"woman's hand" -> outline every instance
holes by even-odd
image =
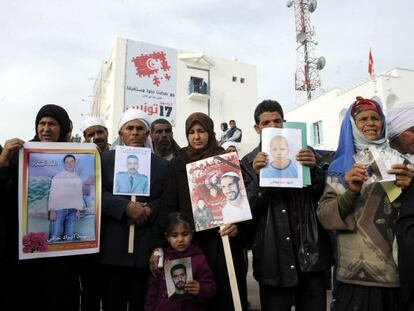
[[[8,165],[8,162],[12,153],[13,150],[23,147],[24,141],[18,138],[14,138],[14,139],[7,140],[0,155],[0,167],[3,167]]]
[[[190,294],[198,295],[199,294],[200,286],[198,281],[194,280],[188,280],[185,286],[185,291]]]
[[[226,225],[225,224],[222,228],[221,226],[220,232],[219,230],[221,236],[229,235],[227,236],[232,237],[233,237],[237,235],[238,234],[238,230],[236,225],[234,224],[230,224]]]
[[[265,152],[259,152],[256,156],[253,162],[252,166],[257,175],[258,174],[260,173],[260,169],[267,165],[268,161],[267,156]]]
[[[366,170],[363,164],[355,163],[350,171],[348,171],[345,175],[345,181],[348,185],[350,191],[356,194],[359,194],[361,190],[363,182],[368,178]]]
[[[395,185],[403,189],[404,189],[410,186],[414,173],[414,172],[407,167],[407,165],[403,164],[394,164],[391,169],[387,171],[390,174],[395,174],[396,178]]]
[[[311,150],[307,149],[300,149],[296,155],[296,160],[301,164],[305,166],[307,166],[311,168],[315,167],[316,163],[316,158],[314,154]]]

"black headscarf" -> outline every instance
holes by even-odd
[[[40,141],[37,131],[38,124],[43,117],[51,117],[59,123],[60,127],[60,131],[59,135],[58,142],[65,142],[67,134],[70,130],[70,120],[66,110],[59,106],[53,104],[49,104],[42,107],[39,111],[36,117],[35,124],[35,132],[36,134],[32,141]]]
[[[208,134],[209,139],[207,145],[202,149],[196,149],[192,148],[190,144],[185,148],[185,151],[191,160],[194,161],[207,158],[216,155],[225,153],[224,149],[218,146],[214,131],[214,123],[212,119],[207,115],[203,113],[199,112],[195,112],[188,117],[186,121],[186,136],[188,141],[189,131],[194,124],[199,124]]]

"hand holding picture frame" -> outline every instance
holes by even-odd
[[[262,151],[268,154],[269,160],[268,164],[260,170],[260,186],[265,187],[279,187],[302,188],[304,184],[303,181],[303,173],[302,166],[296,159],[296,154],[302,147],[302,139],[301,130],[297,129],[266,128],[262,130]]]
[[[114,178],[113,195],[131,195],[131,202],[136,202],[136,196],[150,196],[150,185],[151,163],[151,149],[147,148],[126,146],[116,146],[115,159]],[[130,223],[129,231],[128,253],[134,253],[134,245],[135,225]]]
[[[251,219],[252,217],[249,204],[247,198],[237,154],[234,152],[212,157],[191,163],[187,165],[187,172],[190,195],[193,208],[193,215],[196,231],[200,231],[217,227],[226,224],[235,223]]]
[[[45,257],[52,257],[93,253],[99,251],[101,199],[101,185],[100,156],[94,144],[52,143],[45,143],[29,142],[20,150],[19,159],[19,259],[27,259]]]
[[[167,292],[169,300],[191,299],[194,295],[189,294],[185,292],[185,285],[188,280],[193,280],[191,257],[186,257],[173,260],[165,261],[164,268],[164,272],[167,288]]]

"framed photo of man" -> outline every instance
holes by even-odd
[[[236,152],[233,152],[215,156],[205,159],[187,164],[187,174],[193,214],[195,230],[200,231],[216,227],[225,224],[229,224],[248,220],[252,218],[249,204],[247,198],[239,163],[238,157]]]
[[[52,143],[29,142],[20,150],[19,159],[19,259],[25,259],[94,253],[99,251],[101,203],[101,183],[100,156],[94,144]]]
[[[147,148],[124,146],[116,146],[115,158],[114,181],[113,193],[116,195],[125,195],[148,196],[150,195],[150,185],[151,163],[151,149]]]
[[[191,261],[191,257],[186,257],[182,258],[168,261],[165,261],[164,268],[164,272],[167,288],[167,292],[169,300],[177,300],[186,298],[190,298],[194,295],[189,294],[185,292],[185,286],[188,280],[194,279],[193,278]]]
[[[303,188],[303,171],[302,166],[296,159],[296,155],[302,146],[302,137],[300,129],[266,128],[262,130],[262,151],[268,154],[268,164],[260,170],[260,186],[265,187],[278,187]]]

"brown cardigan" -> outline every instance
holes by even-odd
[[[335,177],[328,177],[327,183],[317,211],[318,216],[320,221],[325,228],[331,230],[336,230],[338,259],[337,279],[341,282],[367,286],[390,287],[399,287],[399,278],[397,269],[392,256],[392,245],[394,237],[394,227],[398,212],[397,208],[401,205],[399,200],[390,203],[380,183],[371,184],[363,188],[360,195],[353,200],[353,211],[345,219],[341,218],[338,207],[338,196],[345,192],[345,188],[341,185]]]

